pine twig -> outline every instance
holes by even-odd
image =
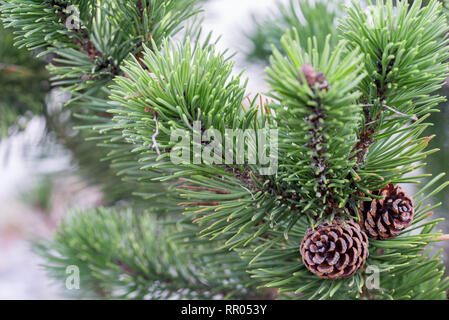
[[[158,115],[156,111],[153,111],[155,124],[155,132],[152,136],[152,141],[153,143],[148,146],[148,149],[154,148],[159,156],[161,155],[160,151],[158,147],[159,144],[157,143],[156,138],[159,134],[159,133]]]

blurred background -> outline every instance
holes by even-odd
[[[84,135],[73,128],[76,123],[68,110],[62,107],[70,98],[69,94],[56,88],[51,88],[45,68],[46,59],[36,59],[27,50],[20,50],[14,47],[12,33],[3,29],[0,24],[0,299],[64,299],[58,289],[59,284],[53,283],[39,265],[42,261],[32,250],[34,240],[50,237],[68,209],[95,207],[117,202],[121,198],[120,191],[115,188],[118,178],[110,174],[108,164],[97,160],[103,157],[100,149],[94,148],[95,142],[83,143]],[[204,31],[212,31],[215,36],[222,35],[219,48],[235,51],[236,73],[246,70],[246,75],[249,79],[248,94],[253,95],[267,90],[263,72],[270,52],[270,42],[276,42],[277,37],[289,25],[292,12],[279,10],[276,0],[204,0]],[[430,144],[430,148],[440,148],[440,152],[432,154],[427,160],[428,165],[422,170],[433,175],[449,171],[449,103],[439,105],[441,113],[432,115],[433,126],[425,135],[437,134]],[[309,30],[303,30],[303,33],[332,30],[335,24],[327,22],[335,18],[338,9],[330,6],[327,13],[321,11]],[[434,215],[446,218],[449,211],[449,188],[437,195],[434,203],[443,202]],[[437,245],[445,251],[446,266],[449,265],[449,248],[442,243]],[[439,224],[445,233],[449,233],[449,223]],[[449,86],[445,86],[440,93],[449,97]],[[297,8],[298,19],[304,23],[301,11]],[[407,186],[409,192],[413,194],[414,186]]]

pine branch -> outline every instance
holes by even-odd
[[[56,278],[66,279],[66,267],[73,265],[80,269],[80,287],[82,294],[90,294],[93,287],[98,294],[117,298],[152,299],[183,298],[210,298],[217,295],[223,297],[246,297],[250,292],[242,288],[238,289],[238,272],[226,277],[229,284],[223,284],[223,279],[214,277],[215,273],[206,267],[208,259],[197,257],[185,251],[183,244],[177,244],[169,238],[169,234],[179,234],[181,230],[174,233],[173,227],[164,226],[148,215],[133,215],[130,211],[116,212],[111,209],[100,208],[82,213],[72,213],[61,226],[53,241],[40,243],[37,248],[41,255],[47,258],[46,268]],[[229,264],[232,259],[227,258],[224,263],[228,263],[227,268],[233,268]]]
[[[296,29],[299,35],[301,46],[306,48],[308,38],[317,37],[319,51],[323,49],[325,45],[327,36],[331,34],[331,47],[335,47],[338,41],[339,32],[334,26],[336,18],[343,15],[342,5],[342,1],[338,0],[327,1],[293,0],[289,0],[288,4],[284,4],[278,1],[276,8],[271,15],[261,19],[255,16],[253,18],[254,27],[247,33],[247,37],[252,44],[252,50],[247,53],[248,60],[257,60],[269,64],[269,59],[272,52],[271,45],[273,45],[279,50],[284,53],[280,40],[287,29]]]
[[[308,50],[301,49],[298,34],[294,30],[293,35],[289,33],[281,40],[288,55],[288,61],[275,48],[271,67],[267,72],[270,77],[270,84],[274,92],[273,97],[280,102],[275,110],[276,116],[282,124],[279,128],[285,137],[281,143],[280,150],[289,156],[283,158],[281,166],[285,171],[278,176],[284,190],[294,190],[300,212],[318,220],[343,210],[349,185],[345,175],[353,165],[348,156],[356,143],[354,133],[360,120],[361,109],[353,103],[360,94],[353,89],[364,76],[358,63],[361,59],[356,49],[342,59],[343,42],[339,44],[331,56],[329,43],[324,47],[323,52],[319,52],[316,43],[309,42]],[[335,139],[335,132],[339,132],[339,137]]]
[[[89,39],[88,33],[85,26],[73,29],[76,35],[73,40],[75,44],[82,48],[82,49],[91,59],[94,63],[99,60],[97,59],[102,57],[102,53],[96,48],[94,43],[91,41]],[[68,10],[69,2],[61,3],[55,0],[50,1],[44,1],[43,4],[48,6],[49,8],[53,10],[54,14],[60,18],[61,23],[65,26],[67,21],[70,17]]]
[[[297,251],[307,230],[325,219],[332,221],[335,216],[357,218],[360,201],[384,200],[379,190],[389,183],[414,182],[418,177],[404,176],[425,164],[417,164],[435,150],[424,151],[431,137],[420,137],[429,124],[424,121],[442,99],[432,95],[448,76],[447,22],[437,1],[433,0],[424,8],[418,0],[410,7],[403,1],[379,1],[366,12],[355,2],[338,28],[344,39],[334,47],[330,36],[321,48],[321,41],[310,39],[306,45],[296,29],[287,33],[281,41],[285,55],[275,48],[268,73],[273,103],[242,108],[246,85],[241,79],[242,75],[232,76],[232,63],[226,54],[217,52],[209,37],[204,44],[187,38],[181,43],[162,38],[178,31],[189,12],[173,1],[114,1],[92,10],[87,0],[79,2],[90,40],[102,55],[97,60],[113,61],[122,73],[109,85],[114,70],[99,68],[85,51],[58,35],[77,36],[74,31],[62,30],[55,17],[45,17],[32,6],[15,0],[2,6],[8,23],[19,28],[19,44],[57,48],[59,56],[50,69],[56,83],[76,93],[71,104],[79,107],[79,127],[103,135],[93,137],[110,150],[106,158],[119,172],[143,188],[136,193],[152,201],[151,213],[172,213],[175,226],[158,225],[145,214],[130,216],[103,209],[77,217],[65,225],[53,243],[42,248],[51,268],[60,276],[68,262],[81,266],[90,290],[114,296],[119,289],[125,297],[173,297],[183,287],[189,289],[185,296],[192,297],[194,291],[210,296],[211,292],[245,295],[255,286],[279,288],[280,298],[323,299],[361,298],[439,299],[444,297],[449,286],[439,254],[432,256],[425,247],[446,237],[434,231],[439,221],[428,218],[435,206],[427,205],[426,200],[449,184],[435,185],[442,176],[438,176],[415,195],[413,223],[396,238],[364,242],[371,252],[365,264],[377,266],[382,275],[381,287],[368,292],[366,269],[334,281],[319,278],[307,268]],[[214,141],[224,152],[214,163],[196,162],[194,157],[176,164],[170,157],[181,150],[170,134],[179,129],[190,132],[201,121],[201,137],[213,128],[223,136],[227,129],[239,130],[276,129],[279,134],[279,167],[277,173],[265,177],[258,173],[260,163],[222,164],[223,156],[236,154],[236,149]],[[189,142],[188,147],[207,151],[213,142]],[[248,153],[257,149],[256,139],[248,139]],[[46,23],[30,23],[29,16],[37,15]],[[353,256],[357,243],[351,239]],[[177,218],[182,209],[186,219]],[[128,24],[123,24],[124,17],[131,17]]]
[[[370,189],[377,189],[398,179],[413,168],[410,164],[423,157],[418,152],[422,150],[418,145],[425,147],[427,143],[411,133],[415,127],[416,133],[426,126],[422,122],[435,105],[444,99],[438,96],[428,97],[443,84],[447,71],[447,29],[446,18],[441,15],[441,4],[431,0],[427,6],[421,8],[421,1],[415,1],[411,7],[403,1],[397,3],[397,13],[391,13],[392,4],[390,0],[384,7],[379,4],[376,8],[369,4],[369,15],[363,11],[358,3],[348,9],[348,18],[341,22],[339,29],[347,40],[349,50],[358,49],[365,54],[366,77],[360,84],[359,88],[363,94],[358,104],[369,107],[364,108],[364,123],[359,133],[359,139],[352,153],[363,175],[370,174],[377,177],[373,179],[363,179],[363,185],[357,183],[365,192]],[[397,154],[406,142],[415,152],[409,155],[410,161],[404,162],[405,158]],[[381,155],[388,160],[392,170],[378,171],[380,160],[375,158]],[[418,31],[423,36],[417,37],[402,32],[411,28]],[[399,132],[403,132],[405,138],[409,133],[407,141],[392,137]],[[411,120],[415,121],[403,131],[397,131],[400,127],[409,124]],[[402,147],[391,147],[394,139],[396,145],[404,142]],[[398,172],[392,172],[402,164],[403,168]],[[372,25],[368,24],[368,19],[372,20]],[[413,143],[417,148],[412,148]],[[387,14],[388,19],[384,19]]]

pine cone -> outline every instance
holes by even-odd
[[[329,84],[325,77],[325,75],[321,72],[316,72],[314,68],[313,68],[311,64],[307,63],[301,67],[300,73],[302,73],[304,76],[309,86],[312,90],[313,91],[315,91],[315,85],[318,84],[318,89],[319,91],[326,90],[324,91],[329,91]],[[298,75],[298,79],[301,84],[303,84],[303,82],[300,74],[299,73]]]
[[[362,227],[367,233],[371,237],[375,239],[387,239],[392,238],[400,234],[403,229],[411,225],[413,220],[414,212],[413,200],[407,196],[400,186],[394,186],[393,184],[389,184],[388,186],[372,194],[384,196],[384,199],[373,199],[370,203],[369,201],[361,203],[359,210],[361,220],[360,223]]]
[[[324,279],[337,279],[351,276],[364,266],[366,260],[369,254],[368,247],[368,237],[360,228],[359,224],[352,220],[343,220],[337,218],[331,223],[326,221],[314,229],[310,228],[307,230],[301,244],[300,251],[305,266],[313,273]]]

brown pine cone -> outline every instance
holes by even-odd
[[[323,90],[328,91],[329,89],[329,84],[325,77],[325,75],[321,72],[316,72],[312,65],[308,63],[307,63],[302,66],[300,71],[304,76],[309,86],[312,90],[313,91],[315,91],[315,85],[318,84],[318,90],[321,91]],[[301,84],[303,84],[303,82],[300,74],[298,74],[298,79]]]
[[[300,247],[300,252],[305,266],[313,273],[324,279],[337,279],[351,276],[364,266],[366,260],[369,254],[368,247],[368,237],[361,229],[358,223],[352,220],[343,220],[337,217],[331,224],[328,220],[314,229],[310,228],[307,230]]]
[[[384,199],[374,199],[370,202],[362,202],[359,208],[360,217],[361,219],[360,223],[362,227],[367,233],[371,237],[375,239],[387,239],[392,238],[400,234],[403,229],[409,227],[413,221],[414,211],[413,200],[404,192],[400,186],[394,186],[393,184],[389,184],[388,186],[372,194],[384,196]]]

